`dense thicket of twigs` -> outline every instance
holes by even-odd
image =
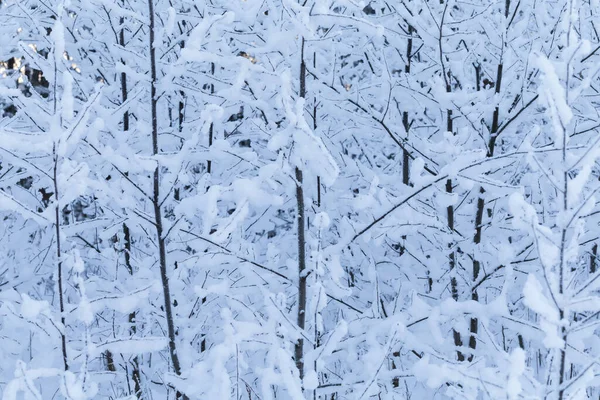
[[[416,0],[359,2],[350,0],[0,0],[0,394],[3,399],[257,399],[597,399],[600,373],[598,247],[600,124],[600,40],[597,29],[600,6],[597,0]]]

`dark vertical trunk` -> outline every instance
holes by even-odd
[[[487,156],[493,158],[499,127],[499,106],[497,105],[493,112]],[[475,246],[480,244],[481,240],[483,217],[483,213],[485,205],[485,201],[481,195],[477,201],[475,221],[475,227],[476,231],[473,242]],[[476,350],[476,336],[478,332],[478,322],[477,318],[471,318],[470,323],[470,331],[471,335],[469,339],[469,349]],[[502,58],[497,67],[495,90],[496,95],[500,93],[503,73]],[[473,254],[472,279],[474,283],[477,280],[481,266],[477,256]],[[477,89],[480,90],[481,68],[478,64],[476,70]],[[479,301],[478,291],[472,288],[471,295],[472,300]],[[510,0],[506,0],[505,5],[505,18],[507,18],[510,6]],[[485,191],[483,187],[480,187],[480,193],[482,196]],[[473,361],[473,352],[469,357],[469,361]]]
[[[126,73],[122,72],[120,77],[121,89],[122,101],[123,103],[127,100],[128,96],[127,77]],[[128,111],[125,111],[123,117],[123,130],[128,132],[129,128],[129,115]],[[124,29],[121,29],[119,35],[119,42],[120,46],[125,47]],[[123,16],[120,20],[120,24],[122,25],[124,24],[124,20]],[[121,61],[123,63],[125,62],[122,58]],[[123,0],[123,4],[125,5],[125,0]]]
[[[57,268],[58,294],[59,300],[60,318],[62,326],[61,339],[61,347],[63,359],[64,369],[66,372],[69,368],[66,344],[66,326],[64,300],[62,264],[63,266],[62,259],[60,231],[60,215],[59,194],[57,177],[58,157],[56,154],[55,149],[53,149],[54,157],[53,179],[55,200],[56,204],[55,209],[55,230],[56,240]]]
[[[449,267],[451,279],[451,296],[457,302],[459,298],[458,293],[458,284],[455,273],[456,263],[456,254],[453,249],[454,243],[452,242],[448,244],[450,249],[449,260]],[[447,207],[447,223],[451,236],[454,232],[454,207],[451,205]],[[463,344],[461,336],[459,332],[453,329],[453,337],[455,346],[460,348]],[[447,119],[446,123],[448,132],[453,132],[452,110],[448,109],[447,112]],[[450,194],[453,193],[453,184],[451,179],[447,179],[446,184],[446,192]],[[457,357],[458,361],[464,361],[466,356],[459,350],[457,350]],[[451,88],[448,83],[446,87],[447,92],[451,92]]]
[[[202,333],[202,337],[200,345],[200,350],[201,352],[205,352],[206,350],[206,335]],[[206,296],[205,298],[204,296],[201,301],[201,304],[205,304],[207,300]]]
[[[451,296],[457,302],[459,298],[458,293],[458,284],[454,271],[456,267],[456,255],[453,249],[453,243],[449,243],[450,252],[449,257],[449,267],[451,278],[450,277],[451,289]],[[447,207],[447,222],[451,235],[454,231],[454,207],[451,205]],[[453,337],[455,346],[459,348],[463,345],[462,339],[460,333],[453,329]],[[452,179],[448,179],[446,182],[446,193],[453,193]],[[466,356],[459,350],[457,350],[457,357],[458,361],[464,361]]]
[[[125,264],[127,268],[130,275],[133,275],[133,268],[131,264],[131,236],[130,231],[128,226],[127,226],[124,222],[123,227],[125,250],[124,259],[125,257]]]
[[[474,243],[476,247],[481,242],[483,215],[485,204],[483,197],[479,197],[477,203],[475,223],[475,230]],[[476,350],[476,336],[478,332],[478,318],[471,318],[470,323],[470,331],[471,335],[469,339],[469,349]],[[475,283],[480,273],[480,262],[474,256],[473,259],[472,279]],[[475,301],[479,301],[479,298],[477,290],[473,288],[471,292],[471,298]],[[472,361],[474,355],[473,352],[467,360]],[[482,195],[485,191],[481,186],[480,192]]]
[[[208,146],[211,147],[213,142],[213,134],[214,124],[211,122],[209,129],[208,141],[209,140]],[[211,174],[212,166],[212,161],[208,159],[207,164],[207,173]],[[211,62],[211,75],[214,75],[215,68],[215,64]],[[211,94],[214,94],[214,83],[211,83]]]
[[[525,349],[524,344],[524,339],[522,335],[520,334],[517,335],[519,346],[523,351]]]
[[[182,89],[180,92],[180,100],[178,106],[178,130],[180,133],[182,132],[185,113],[184,114],[185,106],[185,93]],[[185,41],[182,40],[180,43],[180,47],[182,50],[185,46]],[[178,24],[179,28],[180,34],[183,34],[183,30],[180,24]]]
[[[403,149],[402,174],[402,181],[404,185],[410,185],[410,165],[409,163],[410,159],[410,155],[406,148]],[[410,128],[408,120],[408,112],[404,110],[403,115],[403,125],[408,137],[409,129]]]
[[[132,360],[132,375],[131,375],[134,385],[135,394],[138,399],[142,399],[141,382],[141,378],[138,355],[136,355]],[[134,270],[131,264],[131,237],[129,229],[127,225],[123,223],[123,228],[125,244],[125,264],[130,274],[133,275]],[[136,317],[137,313],[134,311],[129,314],[130,333],[134,337],[137,331],[136,322]]]
[[[168,275],[168,267],[166,255],[166,239],[164,236],[160,195],[160,165],[157,165],[153,175],[153,193],[152,200],[154,212],[157,241],[159,252],[159,258],[160,272],[163,291],[165,315],[166,317],[170,357],[173,369],[176,375],[181,375],[181,369],[176,346],[176,337]],[[150,82],[151,90],[150,97],[151,101],[152,137],[152,154],[156,156],[159,152],[158,139],[157,91],[156,89],[157,81],[157,76],[155,46],[155,17],[153,0],[148,0],[149,28],[150,75],[151,80]],[[188,398],[177,391],[176,398],[181,398],[186,399]]]
[[[590,259],[590,274],[595,274],[596,272],[597,266],[596,261],[598,248],[598,244],[594,244],[592,248],[592,253]]]
[[[317,101],[316,97],[314,97],[313,102],[313,131],[316,131],[317,127]],[[321,207],[321,177],[317,175],[317,207]],[[316,53],[313,53],[313,67],[315,71],[316,69]]]
[[[491,157],[494,155],[495,146],[498,134],[499,122],[499,106],[497,105],[494,110],[490,132],[490,136],[488,144],[488,156]],[[502,58],[497,66],[497,70],[495,86],[495,95],[500,93],[503,75],[503,64]],[[505,9],[505,17],[507,19],[510,5],[510,0],[506,0]],[[505,46],[504,42],[502,46]]]
[[[181,133],[183,129],[184,115],[185,101],[184,103],[185,97],[185,92],[180,90],[180,94],[181,98],[178,105],[178,132]]]
[[[298,213],[298,240],[298,260],[299,286],[297,323],[300,330],[305,330],[306,312],[307,288],[307,278],[305,274],[306,265],[305,256],[305,223],[304,200],[302,181],[303,180],[302,171],[297,167],[295,171],[296,181],[296,193]],[[297,367],[299,371],[300,379],[303,379],[304,373],[303,348],[304,341],[301,337],[295,345],[295,358]]]
[[[493,113],[492,124],[490,132],[490,138],[488,144],[488,156],[491,157],[494,155],[494,151],[497,138],[498,134],[499,122],[499,106],[496,106]],[[495,92],[496,94],[500,93],[503,70],[503,64],[499,63],[497,67],[497,73],[495,87]]]
[[[307,291],[307,277],[305,274],[306,265],[305,254],[306,250],[305,233],[305,208],[303,186],[303,174],[300,168],[296,167],[295,171],[296,185],[297,215],[298,269],[298,301],[297,322],[298,326],[301,331],[305,330]],[[295,345],[295,360],[299,373],[301,381],[304,376],[304,366],[303,353],[304,341],[301,337]],[[306,98],[306,67],[304,59],[304,38],[302,38],[301,50],[300,81],[300,86],[299,97]]]
[[[321,345],[320,340],[320,333],[318,329],[318,318],[321,313],[315,313],[314,318],[314,340],[315,340],[313,349],[315,350]],[[315,95],[313,98],[313,131],[317,132],[316,131],[317,127],[317,99]],[[317,208],[321,208],[321,180],[320,176],[317,176]],[[316,71],[316,51],[313,55],[313,67]],[[316,359],[313,365],[314,370],[318,372],[318,364]],[[313,400],[317,400],[317,390],[313,390]]]
[[[113,356],[111,352],[107,350],[104,355],[106,360],[107,369],[112,372],[116,372],[116,367],[115,365]],[[128,385],[129,387],[129,382]]]
[[[402,173],[402,181],[404,185],[410,185],[410,155],[405,146],[403,150]],[[407,44],[406,55],[407,60],[405,66],[405,73],[408,74],[410,73],[411,65],[411,61],[413,41],[412,36],[414,30],[413,26],[409,24],[408,27],[408,32],[409,36]],[[410,126],[409,119],[409,115],[407,111],[403,111],[402,116],[402,122],[408,139],[409,132]]]
[[[415,31],[412,25],[408,24],[408,31],[409,37],[407,41],[406,54],[406,61],[404,71],[406,75],[410,74],[411,68],[411,64],[413,41],[412,35]],[[403,149],[402,160],[402,183],[405,185],[410,185],[410,155],[405,146]],[[402,122],[406,135],[408,141],[410,126],[408,111],[402,111]],[[392,387],[398,388],[399,386],[400,379],[396,377],[392,379]],[[429,272],[427,270],[429,291],[431,291],[431,279],[429,276]],[[392,369],[397,369],[396,363],[392,360]]]
[[[485,205],[484,199],[480,196],[477,201],[475,221],[475,233],[473,241],[476,247],[481,241],[481,237],[483,217],[483,213]],[[478,318],[470,318],[470,328],[469,349],[476,350],[476,335],[478,332]],[[472,264],[472,281],[475,282],[479,274],[481,266],[480,262],[474,253]],[[481,90],[481,66],[477,63],[475,66],[476,82],[477,91]],[[478,291],[472,287],[471,294],[471,299],[475,301],[479,301]],[[497,129],[498,108],[496,107],[493,118],[496,122],[496,131]],[[472,361],[475,354],[471,353],[468,358],[468,361]],[[481,195],[486,191],[481,186],[479,190]]]
[[[131,262],[131,237],[129,227],[125,224],[123,224],[123,229],[125,244],[125,252],[124,256],[125,260],[125,264],[130,275],[133,275],[134,271]],[[136,355],[132,360],[132,368],[133,366],[131,377],[134,382],[134,386],[135,394],[138,399],[142,399],[141,384],[141,376],[139,368],[139,360]],[[120,76],[122,103],[126,102],[128,98],[127,73],[122,72]],[[136,312],[134,311],[129,314],[130,333],[133,337],[136,333]],[[129,112],[126,110],[123,115],[123,131],[128,133],[130,124],[129,117]],[[124,29],[122,28],[119,33],[119,42],[120,46],[124,47],[126,46]],[[120,20],[120,24],[124,25],[124,19],[123,16]],[[120,62],[124,63],[125,62],[122,58]],[[107,357],[110,353],[107,349]],[[123,4],[125,4],[125,0],[123,0]]]

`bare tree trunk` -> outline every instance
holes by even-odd
[[[313,131],[316,131],[317,127],[317,102],[316,95],[313,100]],[[317,207],[321,207],[321,177],[317,175]],[[313,68],[316,72],[316,53],[317,52],[313,53]]]
[[[488,156],[491,157],[494,155],[495,144],[498,136],[499,120],[499,106],[497,105],[494,110],[492,121],[492,124],[490,132],[490,138],[488,144]],[[496,94],[500,93],[503,74],[503,63],[501,58],[499,63],[497,67],[497,71],[495,87],[495,92]],[[505,0],[505,14],[504,12],[505,19],[508,19],[510,7],[510,0]],[[502,43],[503,49],[506,43]]]
[[[298,300],[297,323],[300,330],[305,330],[307,291],[307,277],[305,273],[306,265],[305,252],[306,252],[305,229],[305,207],[303,187],[303,174],[300,168],[296,167],[295,171],[296,185],[297,215],[298,269],[298,275],[299,279],[298,288]],[[300,337],[295,346],[295,359],[301,381],[304,376],[304,365],[303,354],[304,340]],[[301,51],[300,80],[300,89],[299,96],[305,99],[306,93],[306,67],[304,59],[304,38],[302,38]]]
[[[406,61],[404,71],[407,75],[410,74],[413,42],[412,36],[415,31],[412,25],[408,24],[408,30],[409,37],[407,41],[406,54]],[[410,154],[404,146],[403,149],[402,174],[402,183],[405,185],[410,185]],[[408,140],[410,126],[408,111],[402,111],[402,123]],[[400,379],[396,377],[392,379],[392,385],[395,389],[399,387]],[[397,369],[396,363],[392,359],[391,369]],[[429,277],[427,281],[431,281]],[[429,271],[427,273],[429,276]]]
[[[64,369],[66,372],[69,368],[68,363],[68,358],[66,344],[66,325],[64,301],[62,261],[60,230],[60,209],[58,183],[57,178],[58,158],[55,147],[53,147],[54,158],[53,179],[55,200],[56,204],[55,209],[55,224],[57,264],[57,274],[59,302],[60,318],[62,326],[61,339],[61,346],[63,359]]]
[[[124,255],[126,268],[131,276],[134,272],[131,262],[131,237],[129,228],[124,222],[123,226],[123,230],[125,245],[125,251]],[[132,363],[131,377],[134,383],[134,388],[135,394],[138,399],[142,399],[141,382],[141,376],[139,368],[139,360],[137,356],[134,356]],[[120,79],[122,103],[126,102],[128,98],[127,73],[121,72]],[[136,312],[134,311],[129,314],[128,321],[130,325],[129,331],[133,337],[136,333]],[[126,109],[123,114],[123,131],[128,133],[130,124],[129,117],[129,113]],[[118,40],[121,47],[126,47],[124,27],[120,30]],[[108,349],[106,352],[107,360],[113,359],[112,355]],[[120,23],[122,27],[124,23],[124,17],[120,17]],[[121,58],[121,62],[124,63],[126,61]],[[123,4],[125,5],[125,0],[123,0]],[[113,371],[115,370],[113,362]]]
[[[411,65],[411,61],[413,41],[412,36],[413,32],[415,31],[412,25],[408,24],[408,34],[410,35],[408,39],[406,52],[406,56],[405,73],[408,74],[410,73]],[[402,180],[404,185],[410,185],[410,154],[404,146],[403,151],[403,175]],[[410,127],[408,111],[403,111],[402,116],[402,122],[408,139]]]
[[[303,178],[301,169],[296,168],[295,172],[296,182],[296,193],[298,213],[298,239],[298,260],[299,286],[297,322],[298,326],[301,330],[305,330],[307,290],[307,278],[305,274],[306,265],[305,254],[305,227],[304,196],[302,182]],[[303,379],[304,372],[303,349],[304,341],[301,337],[295,345],[295,357],[296,363],[299,373],[300,379]]]
[[[481,243],[483,216],[485,201],[481,195],[485,192],[484,188],[480,187],[480,196],[477,201],[475,221],[475,229],[476,231],[473,242],[475,247]],[[487,153],[487,157],[493,157],[496,142],[499,130],[499,106],[497,105],[494,110],[493,114]],[[469,349],[476,350],[476,336],[478,332],[478,318],[471,318],[470,323],[470,328]],[[503,74],[503,64],[501,58],[496,70],[495,95],[500,93]],[[474,283],[477,281],[481,267],[480,262],[474,254],[472,268],[472,279]],[[477,91],[480,91],[481,66],[476,66]],[[471,291],[471,298],[475,301],[479,301],[479,296],[477,291],[474,287]],[[505,0],[505,19],[509,17],[510,0]],[[474,355],[472,353],[467,360],[472,361]],[[501,44],[504,48],[504,43]]]
[[[449,256],[449,268],[451,275],[450,281],[451,285],[451,296],[457,302],[459,298],[458,293],[458,285],[456,277],[454,274],[456,266],[456,254],[453,249],[451,249]],[[454,231],[454,207],[451,205],[447,207],[447,218],[448,228],[452,234]],[[453,336],[455,347],[462,347],[463,344],[461,336],[459,332],[453,329]],[[452,179],[448,179],[446,182],[446,193],[453,193]],[[458,361],[464,361],[466,356],[459,350],[457,350],[457,357]],[[449,243],[449,247],[452,248],[453,243]],[[450,119],[451,114],[449,114]]]
[[[477,201],[475,224],[475,234],[473,242],[475,246],[479,245],[481,243],[482,229],[483,214],[485,203],[484,198],[479,197]],[[470,328],[469,349],[476,350],[476,336],[478,332],[478,318],[470,318]],[[480,262],[474,256],[473,259],[472,278],[473,282],[476,282],[478,278],[480,270]],[[479,301],[478,291],[472,287],[471,294],[471,299],[475,301]],[[475,354],[471,353],[468,358],[468,361],[472,361]],[[480,192],[482,195],[485,191],[481,186]]]
[[[596,261],[598,250],[598,244],[594,244],[592,248],[592,253],[590,259],[590,271],[589,269],[590,274],[595,274],[596,272],[597,266]]]
[[[214,129],[214,125],[212,121],[209,126],[209,130],[208,141],[209,141],[208,146],[211,147],[213,142]],[[207,164],[207,173],[211,174],[212,170],[212,161],[208,159]],[[214,75],[215,68],[215,64],[211,62],[211,75]],[[211,83],[211,94],[214,94],[214,83]]]
[[[152,201],[154,210],[155,224],[159,253],[159,260],[160,270],[163,292],[165,313],[166,317],[170,356],[173,369],[176,375],[181,375],[181,369],[176,346],[176,338],[170,290],[168,276],[166,252],[166,239],[164,236],[162,216],[160,196],[160,165],[157,165],[153,175],[153,190]],[[157,78],[157,74],[155,48],[155,17],[153,0],[148,0],[149,26],[149,39],[151,87],[151,108],[152,130],[152,154],[156,156],[159,152],[158,139],[157,103],[158,103],[156,90]],[[176,398],[178,399],[182,398],[188,400],[186,396],[177,391]]]
[[[127,75],[125,72],[122,72],[120,77],[121,89],[122,102],[124,103],[128,98]],[[129,114],[127,110],[123,113],[123,131],[129,131]],[[124,29],[122,28],[119,34],[119,45],[123,47],[126,45],[125,40],[124,33]],[[120,20],[121,25],[125,24],[123,16]],[[121,59],[121,62],[124,63],[124,59]],[[123,0],[123,5],[125,5],[125,0]]]
[[[439,59],[446,90],[450,94],[452,89],[451,82],[452,75],[450,70],[446,70],[444,59],[445,57],[442,44],[443,38],[443,30],[444,22],[448,7],[448,4],[446,3],[439,26],[439,36],[438,40],[439,52]],[[458,302],[458,283],[456,277],[456,273],[455,269],[457,265],[456,257],[456,253],[453,248],[454,244],[453,241],[447,244],[450,250],[449,257],[449,263],[451,295],[454,300]],[[447,223],[451,236],[454,232],[454,207],[451,205],[447,207]],[[452,116],[454,112],[450,109],[446,109],[446,131],[454,134]],[[459,348],[463,345],[460,333],[453,328],[453,335],[455,346]],[[445,188],[447,193],[453,193],[453,183],[451,179],[447,179]],[[458,361],[464,361],[465,357],[461,351],[457,349],[457,357]],[[444,0],[440,0],[440,4],[444,4]]]
[[[138,399],[142,399],[141,378],[138,355],[133,357],[132,364],[133,367],[131,375],[134,382],[134,386],[135,394]],[[129,272],[133,276],[133,268],[130,261],[131,247],[131,238],[129,229],[127,225],[123,223],[123,228],[125,244],[125,262]],[[137,313],[134,311],[129,314],[130,334],[134,337],[137,331],[136,320]]]
[[[495,144],[498,136],[499,120],[499,106],[496,106],[494,110],[492,121],[492,126],[490,132],[490,137],[488,145],[488,156],[492,158],[494,154]],[[501,61],[497,67],[497,73],[495,87],[495,91],[497,95],[500,91],[503,71],[503,65]]]
[[[315,350],[321,345],[320,341],[321,333],[318,328],[318,319],[321,314],[318,310],[318,305],[317,310],[313,316],[314,332],[314,343],[313,350]],[[317,100],[316,95],[313,98],[313,131],[316,132],[318,124],[317,123]],[[317,200],[316,204],[317,208],[316,212],[321,208],[321,181],[320,176],[317,176]],[[316,71],[316,52],[313,52],[313,67]],[[317,360],[314,360],[313,365],[314,370],[318,373],[318,365]],[[313,400],[317,400],[317,391],[315,388],[312,395]],[[320,235],[319,238],[320,241]]]
[[[559,350],[559,369],[558,386],[560,389],[558,395],[558,400],[563,400],[565,389],[563,386],[565,376],[566,364],[567,332],[564,323],[561,327],[561,337],[563,341],[563,348]],[[568,200],[569,194],[568,190],[569,170],[567,164],[567,156],[566,152],[567,138],[567,132],[563,125],[562,130],[562,160],[564,172],[563,173],[563,213],[567,214],[568,210]],[[567,227],[563,227],[561,231],[560,261],[559,270],[559,293],[561,297],[564,293],[565,279],[565,271],[566,265],[565,261],[567,248]],[[561,322],[565,317],[565,311],[562,305],[559,309],[559,316]]]
[[[457,262],[456,259],[456,252],[451,248],[455,245],[452,242],[448,244],[450,249],[449,260],[449,267],[451,278],[451,296],[457,302],[459,298],[458,293],[458,283],[455,274],[455,270]],[[454,206],[450,205],[447,208],[447,222],[450,233],[452,235],[454,231]],[[448,132],[453,132],[452,110],[448,109],[447,112],[447,119],[446,123]],[[455,346],[462,347],[463,343],[460,333],[453,329],[453,335]],[[453,193],[453,183],[451,179],[447,179],[445,188],[447,193]],[[466,356],[459,350],[457,350],[457,357],[458,361],[464,361]],[[451,92],[451,86],[447,82],[446,87],[447,92]]]

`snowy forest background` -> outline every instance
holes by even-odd
[[[97,399],[126,400],[219,399],[253,400],[432,399],[598,399],[600,395],[600,267],[599,257],[600,179],[600,5],[598,0],[370,0],[0,0],[0,389],[2,400]]]

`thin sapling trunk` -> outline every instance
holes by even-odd
[[[305,207],[303,185],[303,173],[299,166],[295,167],[297,211],[297,234],[298,256],[298,300],[297,323],[300,330],[305,330],[306,313],[307,291],[306,260],[305,255],[306,251],[305,228]],[[301,337],[295,345],[295,359],[301,381],[304,376],[304,365],[303,354],[304,341]],[[299,95],[302,99],[306,97],[306,67],[304,59],[304,38],[302,38],[301,51],[300,80],[300,88]]]
[[[176,375],[181,375],[181,370],[179,358],[177,353],[175,328],[168,274],[166,252],[166,239],[164,235],[160,196],[160,165],[157,165],[153,175],[153,186],[152,201],[155,219],[154,224],[156,229],[157,243],[159,251],[159,261],[161,280],[163,292],[165,313],[167,324],[167,331],[169,343],[169,350],[172,366]],[[148,0],[149,26],[150,75],[150,82],[151,90],[150,97],[151,101],[152,137],[152,154],[156,156],[159,152],[158,141],[158,124],[157,105],[158,101],[156,88],[157,84],[157,67],[155,49],[155,25],[154,0]],[[176,398],[182,398],[188,400],[186,396],[177,391]]]

